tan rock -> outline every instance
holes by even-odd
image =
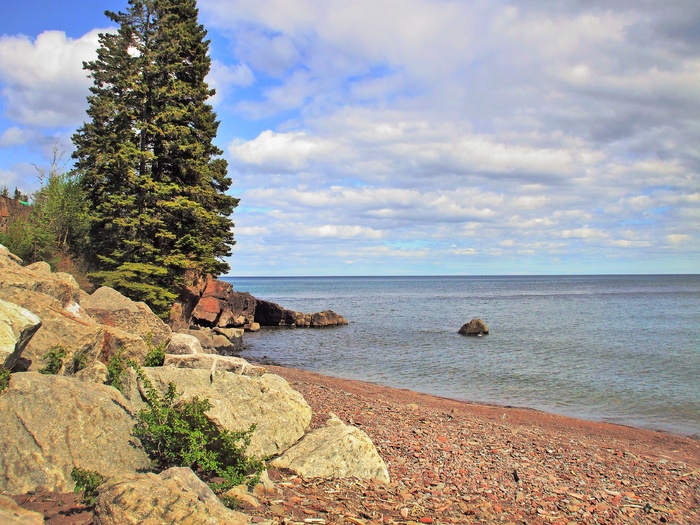
[[[223,371],[241,375],[253,376],[258,377],[268,372],[264,367],[253,365],[244,359],[237,357],[212,354],[174,355],[170,355],[166,354],[163,366],[173,366],[179,368],[203,369],[213,371]]]
[[[98,384],[106,384],[109,377],[109,373],[106,365],[99,361],[95,361],[85,368],[75,373],[75,378],[81,381]]]
[[[170,382],[174,382],[182,400],[190,399],[196,396],[201,399],[208,398],[212,404],[212,408],[207,412],[207,416],[220,428],[234,431],[247,430],[251,424],[257,425],[247,452],[251,456],[266,457],[279,454],[288,448],[302,437],[310,422],[311,416],[311,409],[300,393],[292,389],[284,378],[273,374],[265,374],[259,377],[253,377],[218,371],[213,373],[209,370],[185,369],[164,366],[166,367],[144,368],[146,374],[158,390],[164,393],[167,389]]]
[[[152,474],[137,474],[110,480],[100,488],[95,509],[95,525],[162,525],[166,524],[189,525],[246,525],[252,522],[250,516],[226,508],[206,484],[201,481],[189,468],[171,468],[158,475]]]
[[[60,272],[52,273],[48,264],[41,262],[26,267],[22,267],[9,257],[0,253],[0,267],[2,271],[0,275],[0,288],[16,288],[45,294],[52,297],[64,306],[70,302],[79,302],[80,288],[76,280],[69,274]]]
[[[305,478],[318,478],[333,479],[350,477],[376,479],[388,484],[389,480],[388,469],[367,434],[358,428],[347,425],[336,417],[331,417],[325,427],[317,429],[309,433],[299,442],[271,463],[273,467],[289,469]]]
[[[115,388],[76,381],[71,378],[27,372],[12,374],[9,385],[0,396],[0,467],[0,490],[12,494],[25,493],[41,485],[52,491],[65,492],[75,488],[70,473],[74,466],[96,471],[106,476],[113,476],[131,473],[150,466],[149,459],[131,435],[134,419],[123,396]]]
[[[170,329],[159,317],[155,315],[145,303],[133,301],[114,289],[107,287],[101,287],[91,295],[82,299],[81,306],[93,319],[102,324],[120,329],[139,336],[145,338],[150,334],[154,345],[166,344],[172,335]]]
[[[11,370],[29,342],[41,326],[41,320],[38,316],[26,309],[14,303],[0,299],[0,364],[6,368]]]
[[[180,333],[173,333],[166,349],[166,354],[177,355],[185,355],[200,354],[203,352],[201,343],[196,337],[190,334]]]
[[[459,329],[458,333],[463,335],[476,336],[480,336],[485,335],[489,333],[489,329],[487,325],[480,319],[475,318],[466,323]]]
[[[6,496],[0,495],[0,524],[5,525],[44,525],[44,516],[40,513],[28,510],[21,507],[12,499]]]

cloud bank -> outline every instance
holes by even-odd
[[[695,2],[546,2],[430,0],[343,1],[284,0],[200,0],[201,19],[211,34],[214,65],[209,81],[219,91],[213,102],[221,119],[220,137],[241,204],[234,217],[238,242],[231,262],[233,275],[337,274],[699,272],[700,252],[700,6]],[[20,73],[13,67],[0,68],[5,115],[10,122],[0,136],[0,149],[29,139],[40,114],[44,122],[78,120],[86,83],[74,64],[78,56],[89,56],[93,32],[74,42],[56,33],[44,33],[33,41],[17,36],[0,38],[0,55],[31,65]],[[45,56],[65,65],[65,78],[40,65]],[[47,93],[52,92],[63,101],[54,105]]]

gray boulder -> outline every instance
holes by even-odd
[[[311,409],[300,393],[292,389],[284,378],[271,374],[265,374],[259,377],[253,377],[218,371],[176,368],[169,366],[143,369],[153,385],[161,392],[166,393],[170,381],[176,385],[177,392],[181,394],[180,401],[197,397],[201,399],[208,398],[213,406],[206,414],[219,428],[235,431],[247,430],[252,424],[257,425],[247,452],[251,456],[266,457],[279,454],[291,446],[303,436],[311,420]]]
[[[474,318],[460,328],[458,332],[459,334],[473,336],[480,336],[485,335],[489,333],[489,329],[487,325],[480,319]]]
[[[351,477],[363,479],[376,479],[385,483],[390,481],[387,467],[367,434],[360,429],[345,424],[334,415],[328,421],[326,426],[315,430],[306,435],[303,439],[271,463],[273,467],[289,469],[305,478],[316,478],[333,479]]]
[[[0,364],[10,370],[15,364],[18,359],[31,339],[41,326],[41,319],[30,311],[14,303],[0,299]]]
[[[127,401],[116,389],[102,385],[90,384],[63,377],[26,372],[12,374],[9,385],[0,396],[0,442],[4,444],[0,449],[0,490],[12,494],[25,493],[41,485],[51,491],[66,492],[75,488],[70,473],[74,466],[97,471],[108,477],[128,474],[150,467],[150,461],[131,433],[135,420],[127,407]]]
[[[251,523],[250,516],[226,508],[206,484],[200,480],[189,468],[171,468],[159,474],[135,474],[110,480],[100,487],[95,509],[95,525],[162,525],[166,524],[189,525],[247,525]]]

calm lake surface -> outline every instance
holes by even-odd
[[[354,277],[226,278],[236,289],[305,313],[331,309],[349,319],[350,326],[322,329],[267,328],[256,334],[245,334],[246,349],[241,356],[340,377],[361,380],[463,400],[527,407],[597,421],[607,421],[689,435],[700,435],[700,275],[633,276],[424,277]],[[484,337],[467,337],[456,334],[461,325],[474,317],[483,319],[492,333]]]

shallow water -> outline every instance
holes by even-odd
[[[266,329],[256,334],[246,334],[246,356],[335,376],[362,380],[463,400],[529,407],[591,420],[606,421],[685,434],[700,434],[700,275],[683,276],[408,277],[227,278],[236,289],[305,313],[331,309],[349,319],[350,326],[325,329]],[[456,334],[460,326],[476,316],[488,323],[491,333],[484,337],[467,337]]]

